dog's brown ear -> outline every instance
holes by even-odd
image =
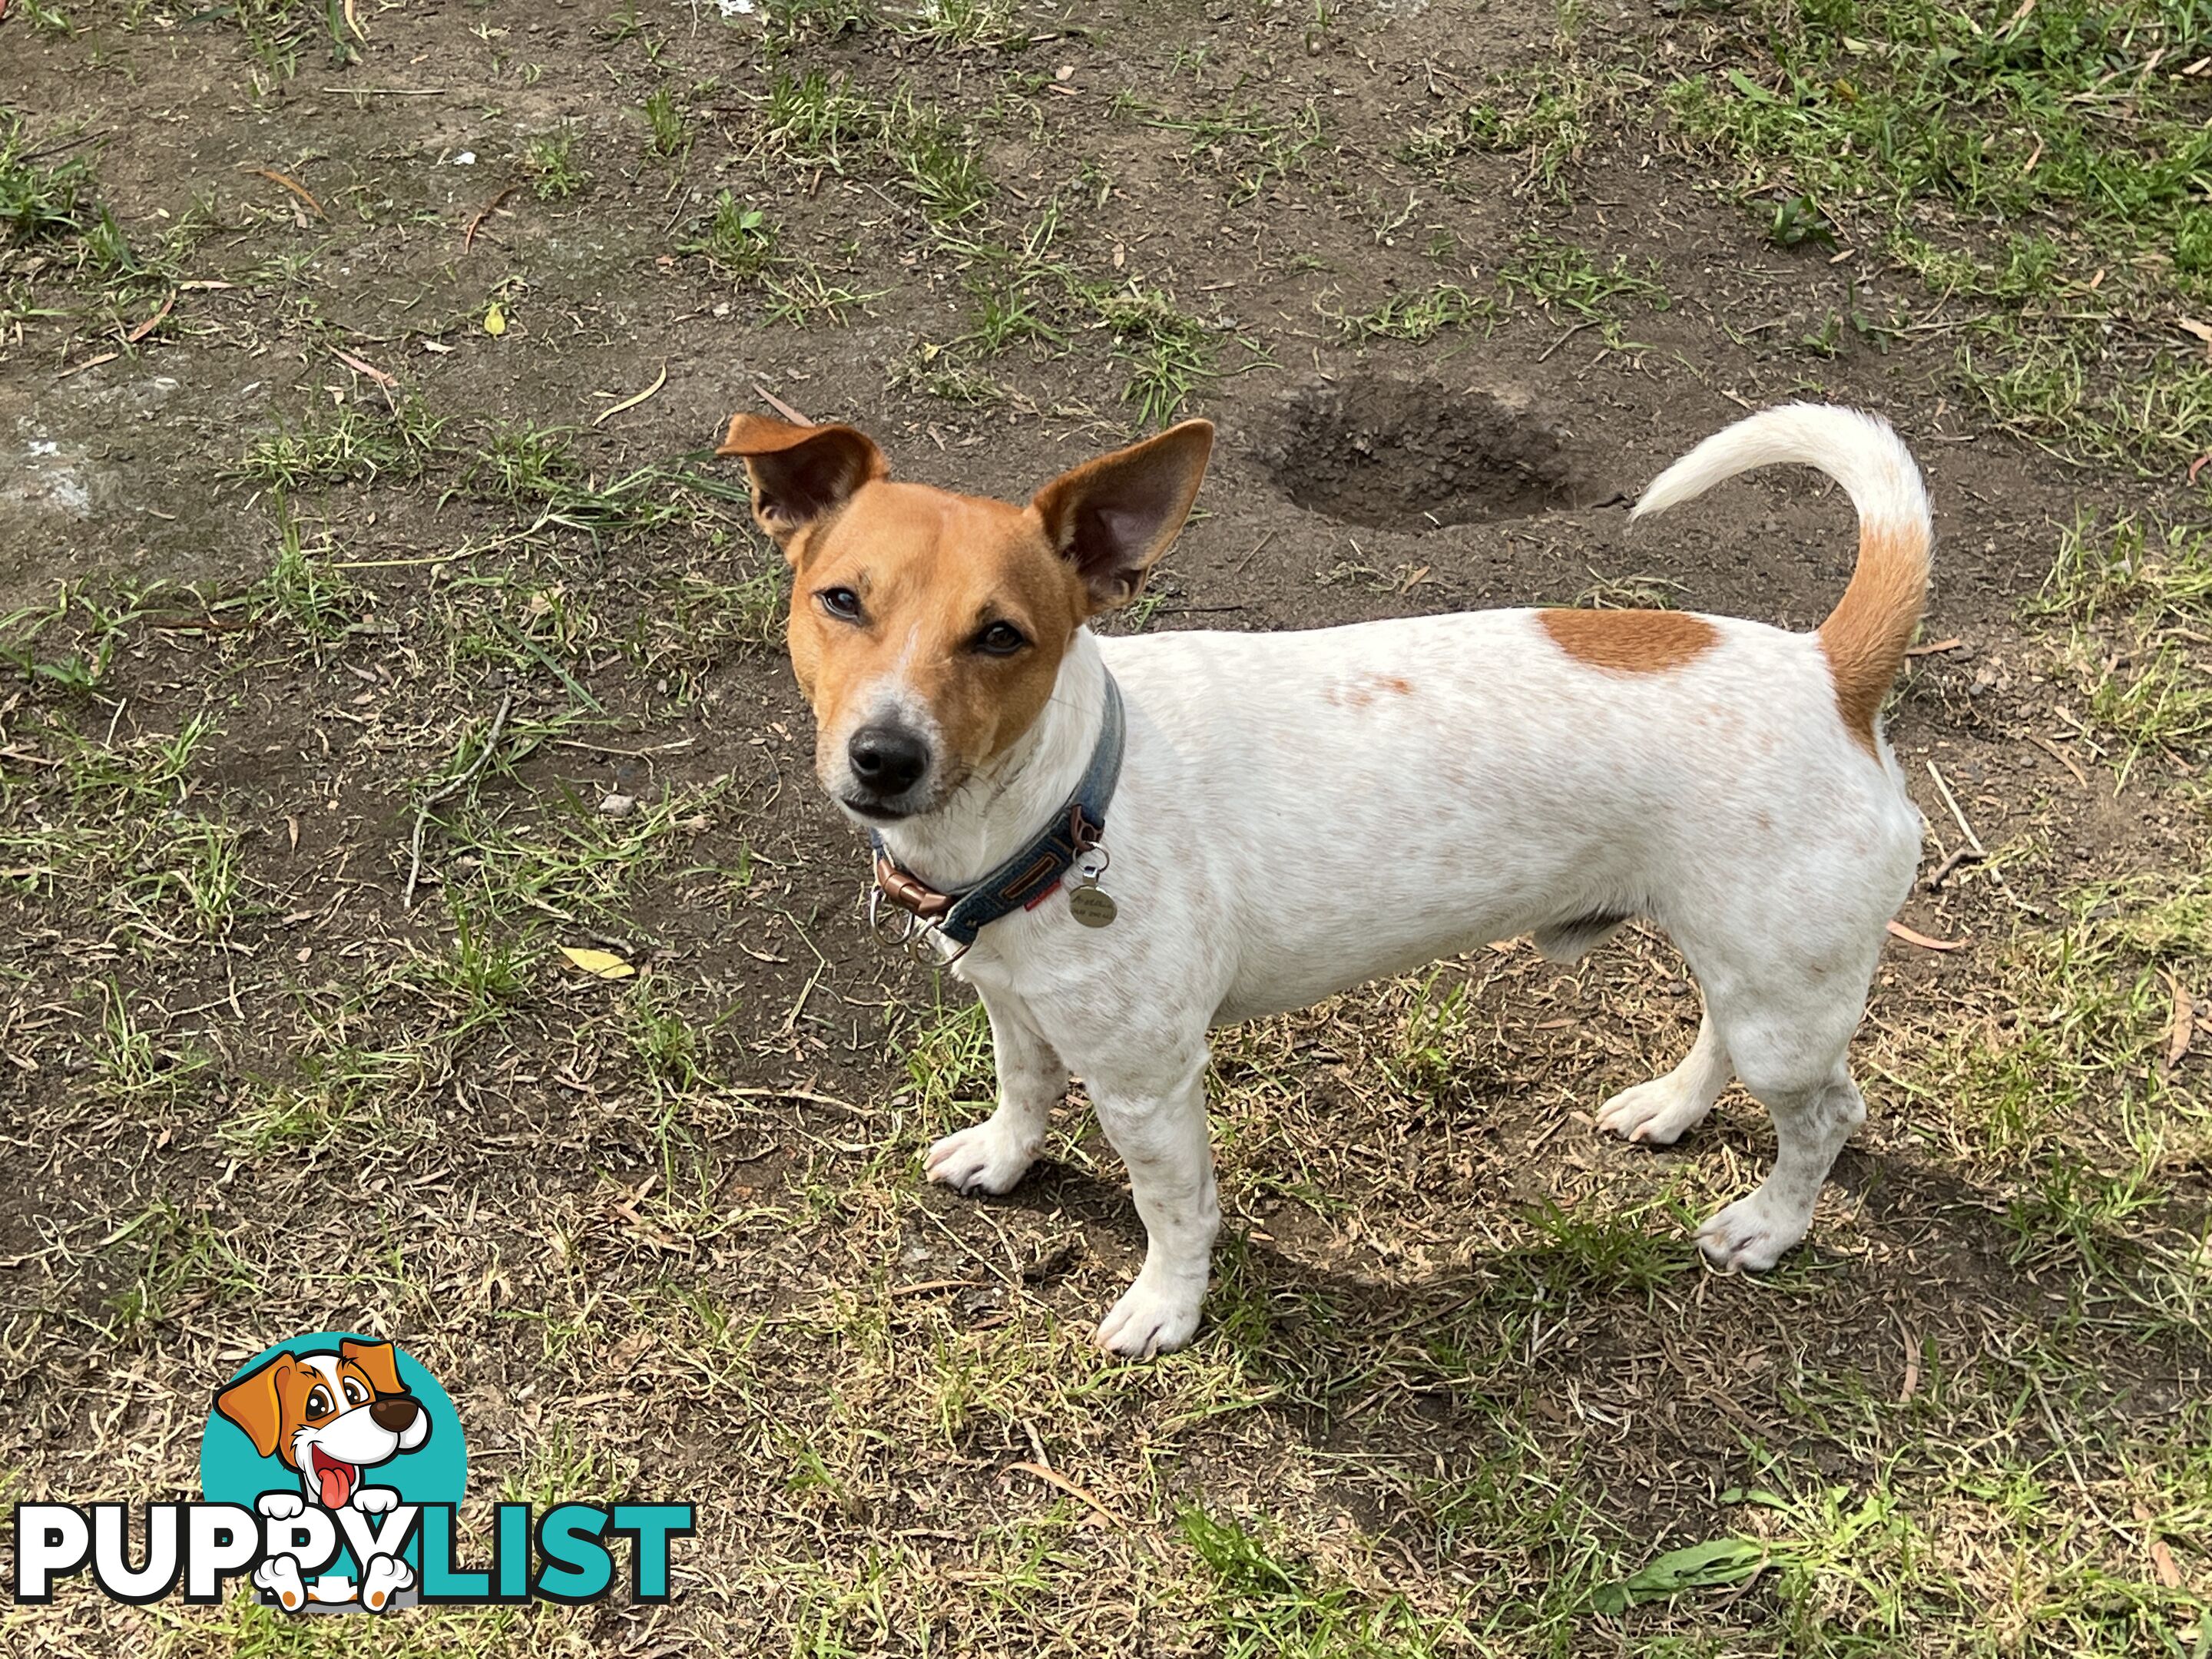
[[[756,520],[795,563],[797,532],[841,506],[863,484],[888,476],[888,464],[874,441],[855,428],[846,425],[800,426],[762,416],[742,412],[733,416],[718,455],[744,458],[751,485],[753,511]]]
[[[1125,604],[1135,597],[1147,573],[1180,533],[1203,479],[1215,433],[1211,422],[1191,419],[1148,440],[1074,468],[1042,487],[1031,501],[1054,547],[1073,566],[1088,588],[1094,614]]]
[[[282,1440],[283,1408],[279,1388],[280,1378],[295,1364],[290,1354],[279,1354],[260,1367],[230,1383],[216,1394],[215,1404],[217,1413],[243,1431],[253,1443],[258,1455],[265,1458],[278,1450]]]
[[[366,1343],[346,1339],[340,1341],[340,1357],[361,1368],[379,1395],[400,1394],[406,1391],[398,1375],[392,1345],[385,1342]]]

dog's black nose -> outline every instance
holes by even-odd
[[[881,798],[890,798],[903,792],[921,778],[929,765],[929,750],[921,738],[908,729],[890,724],[874,724],[860,728],[848,741],[848,762],[855,778],[866,790]]]
[[[380,1427],[394,1434],[403,1433],[412,1425],[421,1410],[420,1403],[410,1395],[394,1395],[376,1399],[369,1407],[372,1420]]]

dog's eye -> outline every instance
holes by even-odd
[[[312,1419],[331,1415],[334,1410],[332,1400],[326,1388],[318,1385],[307,1397],[305,1406],[306,1414]]]
[[[1012,624],[1002,621],[991,623],[977,635],[974,642],[974,648],[983,654],[1003,657],[1013,655],[1029,642],[1021,631]]]
[[[370,1397],[368,1389],[357,1380],[349,1377],[343,1380],[343,1389],[348,1405],[357,1406],[366,1402]]]
[[[822,590],[817,595],[818,601],[828,613],[842,620],[860,622],[863,615],[861,602],[857,593],[849,587],[836,586]]]

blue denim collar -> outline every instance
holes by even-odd
[[[1073,865],[1103,837],[1107,810],[1117,786],[1125,746],[1126,720],[1121,695],[1110,672],[1104,674],[1104,709],[1101,730],[1087,769],[1064,806],[1037,836],[962,894],[940,893],[896,866],[879,833],[871,832],[877,886],[883,899],[917,917],[921,924],[963,951],[972,945],[982,927],[1015,911],[1032,908],[1057,886]]]

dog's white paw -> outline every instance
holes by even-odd
[[[268,1518],[278,1520],[293,1519],[304,1512],[305,1500],[300,1493],[283,1491],[271,1491],[262,1493],[257,1500],[256,1506],[259,1513]]]
[[[1700,1226],[1696,1238],[1700,1249],[1713,1266],[1728,1270],[1764,1272],[1773,1267],[1781,1256],[1803,1237],[1812,1220],[1809,1213],[1794,1212],[1762,1188],[1723,1209]]]
[[[390,1602],[395,1593],[411,1585],[416,1578],[413,1571],[406,1562],[395,1556],[378,1555],[369,1560],[364,1574],[361,1594],[362,1604],[371,1611],[382,1611]]]
[[[1036,1147],[995,1116],[936,1141],[925,1154],[925,1173],[930,1181],[945,1184],[962,1192],[1002,1194],[1011,1190],[1024,1176],[1035,1158]]]
[[[251,1580],[256,1587],[276,1596],[281,1606],[287,1611],[298,1611],[307,1599],[295,1557],[281,1554],[266,1558],[253,1569]],[[276,1494],[264,1494],[264,1513],[271,1513],[265,1508],[266,1498]],[[272,1518],[290,1518],[281,1515]]]
[[[363,1486],[356,1491],[351,1501],[351,1506],[366,1514],[374,1516],[389,1513],[399,1502],[399,1495],[395,1489]]]
[[[1145,1358],[1181,1348],[1189,1342],[1199,1323],[1204,1284],[1187,1290],[1174,1286],[1160,1287],[1141,1274],[1098,1326],[1096,1340],[1099,1346],[1109,1352],[1130,1358]]]
[[[1632,1143],[1660,1146],[1671,1145],[1704,1118],[1711,1106],[1670,1074],[1640,1084],[1613,1096],[1600,1109],[1595,1119],[1598,1127]]]

